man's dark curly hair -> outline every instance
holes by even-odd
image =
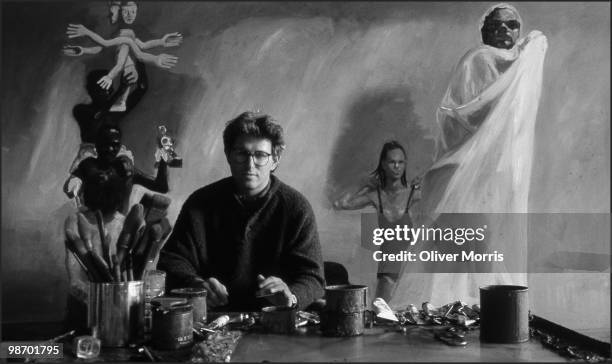
[[[282,152],[285,148],[285,145],[282,127],[270,116],[265,114],[258,114],[251,112],[245,112],[228,122],[223,132],[224,150],[228,156],[236,140],[240,137],[246,135],[270,140],[272,147],[272,155],[277,159],[281,156]]]

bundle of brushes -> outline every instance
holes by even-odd
[[[70,250],[85,272],[91,282],[121,282],[137,280],[142,280],[148,271],[155,269],[155,263],[162,247],[171,230],[171,226],[165,215],[165,210],[169,204],[169,199],[159,194],[153,197],[147,196],[141,202],[149,202],[147,208],[140,203],[133,206],[126,217],[123,227],[116,241],[111,241],[111,234],[106,233],[102,214],[99,210],[95,212],[97,224],[90,224],[83,212],[79,212],[68,217],[65,223],[66,247]],[[99,235],[102,251],[101,256],[94,248],[95,233]],[[110,247],[116,243],[116,253],[112,255]]]

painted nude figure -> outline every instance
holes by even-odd
[[[382,228],[393,228],[397,225],[413,226],[409,210],[415,202],[420,199],[420,179],[414,179],[409,187],[406,178],[406,153],[402,145],[396,141],[390,141],[383,145],[376,170],[372,173],[373,179],[355,193],[346,193],[339,199],[335,201],[333,205],[335,209],[346,210],[356,210],[374,206],[378,214],[378,226]],[[394,293],[401,269],[402,264],[398,262],[383,261],[379,263],[377,274],[377,284],[375,296],[388,301]],[[400,251],[404,248],[402,242],[388,241],[381,245],[381,250],[385,253]]]

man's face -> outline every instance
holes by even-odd
[[[251,136],[241,136],[235,142],[227,157],[231,172],[239,192],[251,196],[255,195],[264,190],[269,182],[271,172],[278,166],[278,160],[272,156],[272,144],[270,140]]]
[[[497,48],[508,49],[512,48],[518,39],[520,32],[520,24],[517,16],[512,10],[504,8],[495,9],[487,20],[484,25],[486,36],[485,44],[487,44]]]
[[[109,2],[109,17],[111,24],[115,24],[117,22],[119,14],[121,8],[120,3],[120,1],[113,1]]]
[[[403,153],[400,149],[394,149],[388,151],[386,157],[383,161],[383,168],[387,181],[392,181],[401,179],[404,173],[405,167],[405,157]]]
[[[124,23],[129,25],[133,23],[135,21],[137,14],[137,6],[135,2],[133,1],[128,1],[125,5],[121,6],[121,15]]]

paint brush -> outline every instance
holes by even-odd
[[[87,221],[86,217],[81,213],[77,213],[78,221],[78,229],[82,239],[84,242],[92,261],[95,266],[97,271],[102,279],[109,282],[113,280],[112,274],[110,273],[110,269],[108,265],[104,259],[94,250],[92,240],[95,234],[94,229]]]
[[[121,275],[120,264],[118,263],[118,259],[116,255],[114,253],[111,257],[112,264],[113,276],[115,282],[120,282],[121,280]]]
[[[87,249],[84,242],[83,242],[75,231],[71,229],[66,229],[65,233],[66,237],[70,241],[75,253],[83,263],[93,278],[93,281],[97,282],[101,282],[104,280],[98,271],[95,264],[93,262],[92,258]]]
[[[147,224],[151,224],[157,222],[166,216],[167,209],[171,202],[171,199],[163,195],[157,194],[145,194],[142,198],[140,202],[145,209],[145,220]]]
[[[132,207],[125,220],[123,228],[117,241],[117,258],[120,265],[122,265],[125,258],[134,248],[137,241],[135,238],[140,230],[144,229],[144,214],[143,207],[141,204],[137,204]]]
[[[110,242],[106,235],[107,235],[104,223],[103,215],[101,210],[96,210],[95,213],[96,220],[101,243],[103,257],[106,262],[108,266],[111,266],[110,245],[109,247]]]
[[[90,239],[85,240],[85,245],[97,270],[101,275],[104,281],[110,282],[113,281],[113,277],[110,271],[110,267],[106,263],[102,257],[93,250],[93,247]]]
[[[127,258],[126,270],[127,274],[127,281],[133,281],[134,279],[133,266],[133,262],[132,255],[128,255]]]
[[[94,281],[94,278],[89,270],[79,256],[73,243],[71,240],[66,238],[65,241],[66,248],[72,253],[75,259],[81,267],[86,274],[87,276],[89,281]]]
[[[161,225],[158,223],[151,226],[150,233],[150,241],[145,252],[144,257],[142,264],[142,267],[139,271],[139,276],[141,280],[143,278],[147,271],[154,269],[155,265],[155,260],[160,251],[162,247],[163,239],[163,231]]]

